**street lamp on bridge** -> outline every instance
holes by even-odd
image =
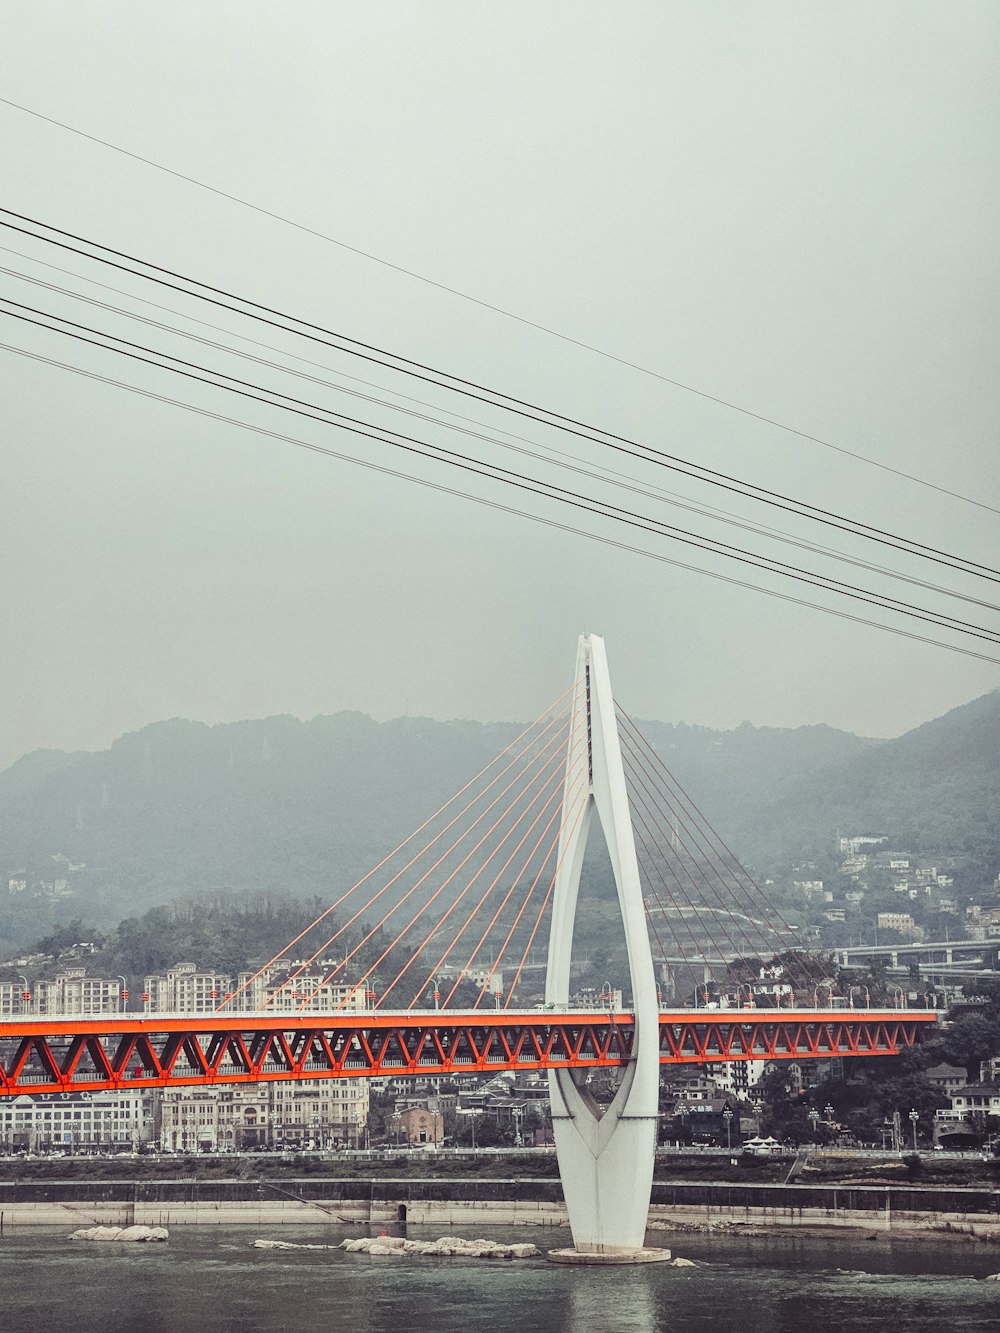
[[[912,1126],[913,1142],[913,1151],[917,1152],[917,1125],[919,1118],[919,1114],[914,1108],[909,1113],[909,1117]]]

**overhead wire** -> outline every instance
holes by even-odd
[[[908,481],[993,513],[1000,513],[995,507],[929,480],[753,410],[594,344],[578,338],[404,266],[206,182],[8,98],[0,97],[0,103],[216,196],[259,215],[325,242],[462,300],[663,383],[703,400]]]
[[[704,538],[645,515],[573,491],[549,481],[540,480],[490,462],[482,464],[471,456],[308,402],[201,365],[36,308],[2,297],[14,310],[0,311],[8,316],[116,354],[273,407],[445,463],[471,473],[598,515],[732,560],[892,612],[988,642],[1000,644],[1000,634],[937,611],[920,608],[896,598],[787,564],[708,537]],[[70,327],[55,327],[32,315],[55,320]],[[107,338],[124,346],[112,347],[96,338]]]
[[[769,504],[860,537],[979,576],[1000,574],[999,570],[836,513],[676,456],[662,449],[617,434],[419,362],[286,313],[49,224],[1,207],[0,212],[104,252],[100,254],[28,230],[0,216],[1,226],[160,285],[346,353],[530,419],[607,448],[626,453],[765,504]],[[105,256],[113,255],[153,271],[141,273]],[[181,287],[156,273],[179,279],[189,287]],[[220,297],[239,302],[248,309],[227,305]],[[272,315],[299,327],[277,322]]]
[[[570,454],[537,441],[503,431],[491,433],[485,423],[445,411],[445,415],[457,417],[453,422],[430,413],[443,410],[421,400],[387,390],[381,390],[428,408],[431,412],[422,412],[336,382],[297,370],[292,367],[155,319],[0,264],[0,273],[113,314],[267,368],[415,419],[518,454],[538,462],[549,462],[575,475],[610,484],[623,490],[750,533],[898,581],[992,611],[1000,611],[999,605],[914,576],[781,531],[768,526],[749,522],[723,510],[690,502],[660,487],[638,484],[637,480],[616,470],[600,466],[584,467]],[[45,316],[92,332],[134,348],[142,346],[105,330],[94,330],[46,310]],[[245,340],[281,355],[290,355],[282,349],[251,339]],[[211,328],[242,339],[243,335],[235,334],[216,325],[207,324]],[[41,313],[37,309],[4,297],[8,303]],[[352,380],[372,388],[380,387],[351,375]],[[155,355],[179,359],[157,349],[147,349]],[[327,368],[293,355],[294,359],[321,369]],[[189,315],[170,309],[170,313],[181,319],[191,319]],[[136,300],[120,289],[111,288],[120,294]],[[196,364],[184,360],[181,364],[190,366]],[[200,324],[206,325],[205,321],[195,320]]]
[[[252,433],[420,486],[435,492],[462,499],[503,514],[520,517],[554,530],[582,537],[608,547],[770,597],[791,604],[822,612],[840,619],[979,660],[1000,664],[1000,658],[842,610],[684,561],[583,528],[401,470],[246,421],[42,354],[14,344],[0,342],[0,349],[41,364],[45,364],[140,397],[177,407],[206,419],[234,426]]]

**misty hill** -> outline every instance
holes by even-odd
[[[836,832],[885,832],[899,849],[981,857],[1000,854],[1000,691],[993,691],[891,741],[866,740],[821,725],[790,730],[754,728],[746,724],[728,733],[645,722],[642,727],[665,761],[738,855],[768,869],[782,862],[830,857]]]
[[[403,718],[379,724],[363,714],[343,713],[303,722],[286,716],[214,726],[180,720],[158,723],[122,737],[104,752],[65,754],[44,750],[25,756],[0,776],[0,943],[35,938],[51,923],[75,916],[104,925],[180,895],[201,897],[220,891],[263,891],[331,899],[335,888],[360,876],[455,792],[519,732],[518,725]],[[870,741],[822,725],[788,730],[742,726],[730,732],[661,723],[640,724],[673,773],[735,851],[760,871],[808,856],[830,858],[836,832],[882,831],[907,850],[953,851],[995,860],[1000,846],[1000,692],[994,692],[892,741]],[[5,895],[7,880],[25,872],[26,890]]]

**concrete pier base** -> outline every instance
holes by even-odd
[[[640,1248],[603,1252],[588,1252],[570,1248],[549,1250],[547,1256],[548,1260],[555,1263],[571,1265],[599,1266],[666,1262],[670,1262],[672,1258],[671,1250],[664,1248]]]

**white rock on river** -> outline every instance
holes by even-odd
[[[105,1226],[99,1225],[78,1230],[70,1235],[69,1240],[85,1240],[107,1242],[135,1242],[142,1243],[167,1241],[169,1233],[166,1228],[135,1225],[125,1227]]]
[[[374,1256],[394,1256],[461,1257],[498,1259],[516,1259],[541,1257],[541,1252],[535,1245],[528,1243],[507,1245],[483,1239],[468,1240],[454,1236],[447,1236],[431,1242],[409,1240],[399,1237],[382,1236],[344,1241],[341,1248],[350,1253],[364,1253]]]
[[[411,1256],[484,1258],[491,1259],[516,1259],[541,1257],[542,1253],[535,1245],[528,1243],[506,1245],[484,1239],[468,1240],[453,1236],[442,1237],[435,1241],[417,1241],[383,1234],[373,1238],[348,1239],[337,1245],[289,1242],[280,1240],[258,1239],[253,1242],[252,1248],[288,1250],[292,1249],[323,1250],[336,1249],[378,1257],[404,1257]],[[694,1261],[678,1257],[669,1261],[672,1266],[681,1268],[698,1266]]]
[[[253,1243],[252,1248],[285,1250],[301,1249],[312,1250],[339,1250],[341,1245],[328,1245],[309,1243],[298,1243],[267,1239],[256,1239]]]

